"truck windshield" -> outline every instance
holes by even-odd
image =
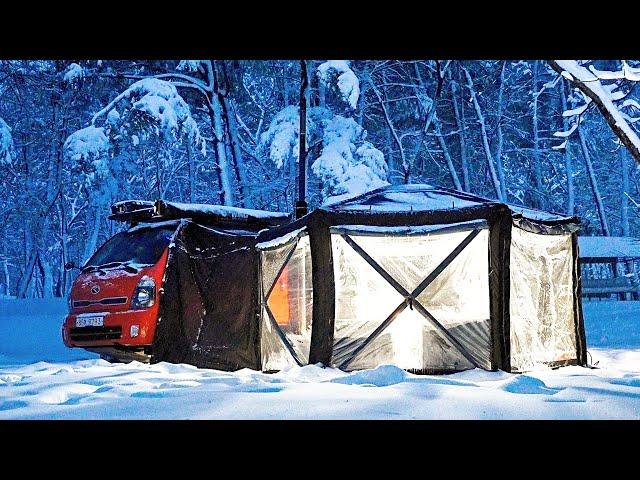
[[[132,231],[118,233],[101,246],[89,260],[83,268],[103,266],[114,263],[119,264],[134,264],[150,265],[156,263],[169,243],[172,235],[176,229],[176,226],[167,227],[136,228]]]

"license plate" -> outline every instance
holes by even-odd
[[[100,326],[104,325],[104,316],[86,316],[84,317],[80,317],[76,318],[76,327]]]

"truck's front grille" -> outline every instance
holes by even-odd
[[[73,301],[73,306],[79,308],[86,307],[94,305],[114,305],[125,304],[127,301],[127,297],[110,297],[97,300],[83,300]]]
[[[111,327],[75,327],[70,329],[70,339],[73,341],[80,341],[112,340],[121,338],[122,330],[122,326],[115,326]]]

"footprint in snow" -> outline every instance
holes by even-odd
[[[34,395],[34,399],[42,403],[53,405],[57,405],[74,403],[78,403],[83,398],[88,396],[98,389],[94,386],[88,385],[80,383],[81,384],[73,384],[57,386],[49,389],[47,389]]]
[[[104,385],[102,386],[101,386],[96,390],[93,392],[96,394],[104,393],[110,391],[111,389],[112,391],[114,387],[109,385]]]
[[[193,381],[178,381],[174,382],[166,382],[153,386],[151,390],[144,390],[133,392],[129,397],[138,398],[157,398],[181,395],[181,390],[191,387],[195,387],[201,385],[199,382]]]
[[[236,391],[244,393],[276,393],[282,391],[284,388],[275,386],[268,385],[249,385]]]
[[[11,374],[2,374],[4,375],[0,375],[0,386],[8,385],[9,384],[13,384],[23,379],[23,377],[19,375]]]
[[[548,403],[586,403],[587,400],[583,398],[563,398],[565,399],[559,398],[561,399],[555,398],[551,398],[543,400]]]
[[[183,381],[174,381],[162,383],[155,388],[159,389],[163,389],[182,388],[195,387],[201,385],[201,383],[196,381],[188,380]]]
[[[0,411],[4,411],[11,410],[24,407],[27,406],[27,403],[22,401],[8,401],[0,403]]]
[[[620,385],[632,387],[640,388],[640,377],[634,376],[624,376],[626,377],[611,379],[610,378],[609,383],[615,385]]]

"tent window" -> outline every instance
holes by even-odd
[[[313,300],[311,255],[309,237],[305,235],[286,246],[273,250],[262,252],[263,290],[265,301],[262,318],[263,324],[263,332],[268,335],[278,335],[282,351],[287,350],[289,355],[299,364],[308,364],[311,336],[312,314]],[[268,340],[263,338],[263,345],[276,343],[274,339]]]
[[[311,271],[311,256],[308,235],[300,239],[291,256],[276,280],[267,299],[267,303],[278,325],[285,333],[287,337],[292,343],[297,352],[301,355],[301,360],[308,361],[311,333],[313,293]]]
[[[542,235],[526,231],[514,226],[511,233],[510,264],[511,285],[510,290],[511,358],[512,369],[519,371],[529,370],[545,365],[577,359],[577,352],[573,303],[573,278],[572,274],[573,262],[571,235]]]
[[[414,236],[384,235],[332,234],[336,293],[336,310],[333,361],[338,366],[350,369],[373,367],[385,362],[392,362],[406,369],[427,370],[461,370],[476,367],[491,368],[490,354],[491,350],[489,312],[488,269],[488,230],[484,228]]]

